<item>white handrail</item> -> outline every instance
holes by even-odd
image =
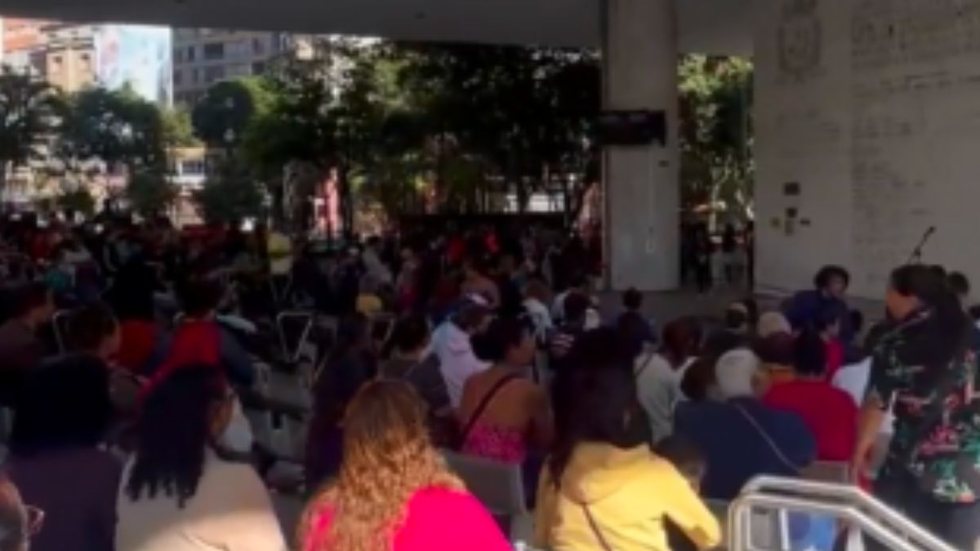
[[[746,551],[752,548],[749,526],[750,514],[753,508],[804,513],[815,513],[849,521],[893,549],[912,551],[956,551],[952,547],[885,504],[855,486],[768,476],[762,476],[751,480],[732,504],[729,513],[730,526],[728,547],[730,551]]]

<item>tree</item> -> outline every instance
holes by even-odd
[[[5,187],[8,170],[15,168],[38,156],[43,145],[58,128],[59,122],[60,98],[54,89],[30,76],[18,73],[4,65],[0,70],[0,190]]]
[[[170,183],[162,172],[155,170],[141,170],[132,175],[126,189],[125,194],[131,209],[145,219],[152,219],[165,214],[168,208],[172,205],[178,194],[176,187]]]
[[[720,200],[744,217],[751,215],[754,166],[752,158],[751,97],[752,67],[748,61],[739,58],[686,55],[680,61],[680,143],[682,159],[682,201],[689,207],[706,203],[714,207]]]
[[[270,96],[263,81],[258,78],[251,77],[236,80],[220,82],[209,88],[204,97],[194,106],[191,116],[194,132],[208,147],[218,149],[229,149],[237,147],[241,142],[252,119],[260,115],[267,109],[270,102]]]
[[[163,128],[163,139],[167,148],[180,148],[195,147],[201,143],[194,134],[194,130],[189,112],[181,108],[175,107],[165,109],[161,112],[161,116]]]
[[[209,223],[226,224],[239,222],[247,218],[257,218],[263,214],[265,199],[259,187],[249,173],[234,162],[223,162],[207,180],[202,189],[195,193],[194,197],[202,217]]]

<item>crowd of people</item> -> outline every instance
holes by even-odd
[[[800,476],[818,461],[844,465],[858,483],[961,549],[972,548],[980,535],[980,414],[974,400],[980,334],[969,314],[969,280],[936,266],[906,265],[892,272],[885,299],[886,313],[869,328],[846,301],[849,273],[832,265],[818,272],[813,287],[768,310],[749,299],[734,302],[716,317],[681,317],[658,327],[645,310],[642,293],[629,289],[616,313],[603,312],[593,291],[586,244],[537,232],[476,228],[443,235],[395,235],[327,249],[265,229],[186,235],[162,223],[45,228],[21,221],[4,226],[4,291],[0,296],[0,400],[11,426],[0,488],[0,551],[80,549],[87,551],[281,551],[511,550],[507,532],[443,459],[442,449],[519,470],[534,518],[533,547],[553,551],[707,549],[721,544],[722,530],[712,506],[733,499],[755,475]],[[263,392],[260,363],[303,377],[293,357],[280,355],[269,329],[276,314],[287,307],[338,320],[334,331],[313,330],[308,337],[318,352],[308,376],[312,406],[295,415],[307,422],[302,486],[307,505],[298,526],[281,526],[272,504],[270,463],[280,460],[255,438],[243,409],[280,407]],[[792,549],[831,550],[845,529],[830,518],[796,513],[789,518]]]

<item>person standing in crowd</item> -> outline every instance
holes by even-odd
[[[846,393],[830,385],[827,378],[827,366],[823,339],[811,330],[804,330],[796,339],[794,349],[795,376],[793,380],[773,385],[762,399],[765,404],[777,410],[797,413],[815,437],[817,446],[817,460],[847,463],[853,455],[857,434],[857,407]]]
[[[677,404],[682,398],[680,384],[685,371],[696,359],[701,339],[701,332],[696,320],[692,318],[682,318],[666,324],[663,333],[663,344],[659,352],[642,355],[636,360],[635,372],[639,403],[645,411],[651,427],[652,440],[655,444],[672,433],[674,410]]]
[[[644,299],[643,294],[639,291],[635,289],[629,289],[623,293],[622,299],[623,311],[617,320],[617,326],[628,326],[636,328],[636,332],[637,346],[641,349],[646,346],[656,344],[657,339],[655,331],[653,326],[647,318],[643,315],[642,310]]]
[[[712,285],[712,259],[714,251],[714,247],[707,225],[702,223],[697,225],[694,231],[693,256],[695,263],[694,268],[696,276],[698,291],[703,294],[709,291]]]
[[[12,456],[5,466],[6,474],[19,489],[25,500],[45,510],[48,529],[37,535],[32,544],[33,551],[114,551],[114,532],[116,524],[116,497],[122,466],[112,453],[100,449],[112,415],[108,373],[101,361],[89,355],[70,355],[41,366],[30,374],[20,395],[10,444]]]
[[[33,282],[17,288],[13,296],[14,304],[11,317],[0,326],[0,356],[3,360],[3,364],[0,368],[0,404],[9,407],[15,403],[21,385],[28,372],[39,364],[44,354],[44,347],[38,336],[39,328],[50,321],[54,311],[54,305],[52,293],[44,283]]]
[[[836,312],[841,324],[838,337],[844,342],[850,342],[853,338],[853,332],[846,315],[848,309],[845,300],[845,296],[850,280],[850,275],[844,268],[834,265],[828,265],[820,269],[814,279],[815,289],[797,292],[787,303],[784,313],[795,330],[799,331],[807,327],[815,329],[822,312],[824,316],[831,312]]]
[[[462,481],[448,471],[443,460],[429,442],[424,406],[408,384],[395,381],[374,381],[364,386],[351,401],[345,417],[343,462],[338,477],[312,499],[303,516],[299,532],[300,551],[455,551],[461,549],[473,551],[508,551],[511,547],[490,515],[472,495],[468,494]]]
[[[550,292],[545,282],[539,279],[531,279],[526,285],[524,291],[525,298],[522,304],[524,310],[530,319],[533,326],[536,340],[540,345],[545,345],[554,327],[550,310],[548,306]]]
[[[921,265],[905,265],[892,272],[885,301],[893,326],[880,340],[873,353],[869,386],[861,416],[858,443],[852,463],[854,473],[859,476],[867,472],[868,459],[887,411],[894,403],[895,433],[875,485],[875,494],[958,549],[973,549],[980,541],[980,425],[980,405],[973,390],[977,375],[977,359],[969,344],[971,324],[957,297],[937,272]]]
[[[432,339],[433,349],[439,359],[443,378],[446,384],[452,406],[458,409],[462,397],[464,384],[469,377],[488,368],[489,364],[477,357],[473,350],[472,337],[484,330],[489,319],[490,311],[487,301],[481,295],[472,295],[463,299],[458,311],[449,319],[441,324],[436,330]]]
[[[347,406],[360,387],[377,375],[378,371],[377,357],[372,338],[370,320],[362,314],[353,314],[342,320],[338,328],[337,342],[324,364],[318,371],[313,386],[313,417],[309,426],[305,462],[307,482],[313,487],[337,473],[341,460],[342,431],[341,424]]]
[[[398,320],[393,330],[391,339],[394,345],[391,357],[381,365],[381,376],[386,379],[400,380],[410,383],[426,404],[433,441],[439,444],[446,444],[448,435],[456,428],[455,413],[450,403],[448,392],[440,369],[439,358],[429,350],[431,340],[428,322],[425,317],[417,314],[411,314]]]
[[[40,533],[43,527],[44,512],[37,507],[25,505],[16,486],[7,479],[0,479],[0,551],[28,551],[32,537]]]
[[[463,263],[463,273],[464,277],[460,289],[461,293],[465,296],[472,295],[478,295],[483,297],[487,302],[487,306],[491,311],[495,310],[501,306],[501,297],[500,290],[496,282],[495,282],[486,275],[486,270],[485,263],[480,259],[476,257],[470,257]]]
[[[548,346],[549,364],[551,370],[557,372],[563,369],[570,352],[573,348],[578,337],[586,331],[587,316],[590,305],[590,300],[586,295],[579,293],[571,293],[564,299],[563,320],[559,325],[550,338]]]
[[[721,356],[715,367],[716,386],[720,399],[680,404],[675,413],[674,433],[698,446],[706,458],[708,466],[702,489],[705,496],[715,499],[730,500],[735,498],[748,480],[757,475],[797,476],[802,469],[810,464],[816,457],[816,442],[804,422],[796,414],[778,411],[766,406],[758,397],[762,392],[758,358],[748,349],[736,349]]]
[[[546,450],[552,440],[553,426],[550,404],[546,392],[527,377],[528,369],[534,359],[535,345],[532,335],[519,321],[503,318],[492,322],[482,337],[483,359],[492,362],[491,368],[467,378],[458,412],[461,429],[462,452],[509,464],[522,464],[527,457],[529,450]]]
[[[535,546],[556,551],[572,551],[582,549],[614,549],[624,551],[669,551],[665,522],[669,519],[701,549],[711,548],[721,543],[721,531],[716,519],[699,498],[692,487],[673,465],[651,452],[642,412],[637,404],[635,379],[628,365],[582,366],[565,376],[569,379],[560,392],[569,393],[557,401],[569,407],[558,415],[557,437],[539,483],[537,506],[535,512]],[[606,350],[605,358],[616,358],[615,350]]]
[[[208,365],[182,366],[152,390],[145,401],[140,419],[136,452],[125,468],[117,499],[116,551],[202,551],[206,549],[221,549],[229,551],[283,551],[287,548],[267,491],[254,469],[247,464],[223,460],[216,443],[231,420],[234,396],[220,372]]]

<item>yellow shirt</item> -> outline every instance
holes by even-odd
[[[563,475],[561,489],[555,489],[546,466],[539,485],[537,508],[535,512],[535,546],[556,551],[593,551],[601,548],[597,535],[588,522],[583,504],[587,506],[605,541],[615,551],[670,551],[664,523],[668,517],[702,550],[721,544],[721,532],[719,523],[688,482],[669,462],[651,453],[646,446],[624,449],[605,444],[587,443],[577,446]]]

